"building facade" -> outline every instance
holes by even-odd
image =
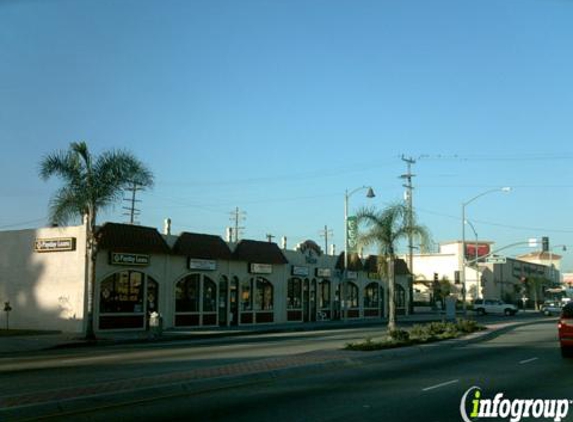
[[[559,284],[560,275],[558,270],[561,257],[555,253],[551,256],[545,252],[538,252],[520,256],[515,259],[502,257],[489,260],[485,258],[491,254],[494,242],[482,241],[476,243],[466,242],[465,261],[462,252],[462,241],[441,243],[439,253],[414,255],[413,268],[415,283],[415,301],[432,301],[437,281],[448,281],[451,285],[451,293],[461,301],[463,297],[463,278],[462,274],[464,262],[466,263],[465,272],[466,300],[470,302],[478,298],[498,299],[528,307],[533,307],[545,299],[547,290]]]
[[[164,328],[185,329],[256,324],[303,323],[317,321],[383,318],[387,316],[387,282],[376,274],[376,257],[360,258],[354,255],[349,256],[349,267],[344,278],[343,255],[326,255],[314,241],[303,242],[294,250],[281,249],[275,243],[249,240],[231,244],[214,235],[190,233],[175,235],[161,234],[154,228],[106,222],[97,232],[98,248],[94,294],[94,315],[96,331],[147,329],[150,315],[155,312],[161,315]],[[85,230],[84,226],[0,232],[0,300],[11,303],[10,323],[13,328],[33,328],[80,332],[85,329],[84,316],[87,312]],[[405,313],[409,299],[407,292],[408,271],[404,262],[399,259],[396,263],[397,275],[396,300],[399,312]]]

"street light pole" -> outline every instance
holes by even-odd
[[[502,187],[488,190],[477,195],[473,197],[467,201],[462,203],[462,269],[461,273],[462,281],[462,307],[464,317],[467,313],[467,308],[466,297],[467,293],[466,284],[466,266],[467,262],[466,255],[465,227],[466,217],[466,206],[472,202],[485,195],[496,192],[508,192],[512,191],[510,187]]]
[[[345,240],[344,245],[344,260],[343,277],[341,293],[341,298],[344,302],[342,311],[343,313],[343,320],[346,321],[347,317],[347,310],[348,306],[347,293],[346,289],[348,282],[348,251],[349,247],[348,240],[348,218],[349,198],[355,193],[361,190],[368,189],[366,196],[368,198],[374,198],[375,194],[371,186],[363,186],[350,191],[352,192],[345,191],[344,212],[344,236]]]
[[[473,224],[472,224],[470,220],[466,220],[466,223],[469,225],[473,232],[475,237],[475,251],[474,251],[476,270],[475,268],[476,274],[476,282],[478,298],[481,298],[481,287],[480,285],[481,283],[479,265],[479,258],[478,243],[479,245],[478,239],[478,235]]]

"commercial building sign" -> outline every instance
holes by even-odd
[[[347,224],[346,228],[347,232],[347,250],[348,254],[353,254],[358,253],[358,238],[357,240],[358,232],[358,224],[356,216],[351,216],[347,218]]]
[[[347,279],[354,280],[358,279],[358,272],[354,271],[347,271]]]
[[[329,268],[316,268],[316,275],[317,277],[326,278],[330,278],[332,275],[332,270]]]
[[[271,274],[272,272],[272,265],[270,264],[250,263],[250,273],[255,274]]]
[[[150,264],[150,255],[129,253],[124,253],[110,252],[110,264],[113,265],[139,266],[146,266]]]
[[[50,252],[71,251],[75,250],[76,242],[76,238],[72,237],[68,237],[64,238],[49,238],[43,239],[38,237],[35,242],[35,252]]]
[[[190,258],[188,267],[192,270],[215,271],[217,268],[217,263],[215,260],[199,259]]]
[[[477,245],[475,243],[466,243],[466,253],[465,253],[467,261],[475,261],[477,257],[479,262],[484,262],[484,257],[490,254],[490,244],[482,244],[478,243]]]
[[[291,271],[291,275],[295,276],[299,276],[306,277],[309,275],[309,268],[304,266],[294,266],[293,264]]]

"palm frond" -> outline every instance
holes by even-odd
[[[115,151],[105,152],[95,158],[91,155],[86,142],[75,142],[70,145],[68,152],[59,151],[45,157],[40,164],[40,177],[46,180],[52,176],[58,176],[63,179],[64,185],[52,198],[50,204],[50,217],[53,222],[64,223],[70,220],[74,216],[81,216],[90,210],[92,215],[97,215],[98,209],[110,206],[121,198],[124,188],[134,182],[140,187],[151,187],[153,183],[153,175],[150,170],[129,152],[121,151]]]
[[[87,210],[87,199],[84,194],[75,190],[68,186],[64,186],[57,191],[50,201],[49,218],[51,222],[59,225],[63,225],[67,224],[75,218],[83,216]]]

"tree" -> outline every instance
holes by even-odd
[[[442,307],[445,303],[445,299],[450,296],[453,290],[453,287],[447,276],[443,276],[439,281],[433,281],[433,290],[434,298],[438,300],[442,303]]]
[[[409,221],[409,210],[405,205],[398,203],[389,206],[383,210],[378,211],[373,208],[362,208],[357,214],[358,225],[365,227],[366,231],[358,236],[359,243],[366,247],[375,245],[378,249],[378,270],[381,276],[388,276],[388,308],[389,312],[388,331],[396,330],[395,277],[394,265],[396,258],[396,251],[399,241],[407,239],[410,234],[419,240],[423,249],[427,248],[429,241],[429,233],[425,227],[417,224],[414,220],[410,226]]]
[[[153,176],[150,170],[130,153],[125,151],[107,151],[97,156],[92,156],[85,142],[73,142],[67,151],[58,151],[44,157],[40,163],[39,176],[45,181],[55,175],[64,181],[63,186],[50,198],[49,217],[53,224],[66,224],[75,218],[82,218],[86,228],[87,292],[86,339],[95,339],[93,310],[96,274],[95,269],[97,254],[96,223],[98,212],[121,199],[124,188],[134,183],[142,187],[151,187],[153,183]]]

